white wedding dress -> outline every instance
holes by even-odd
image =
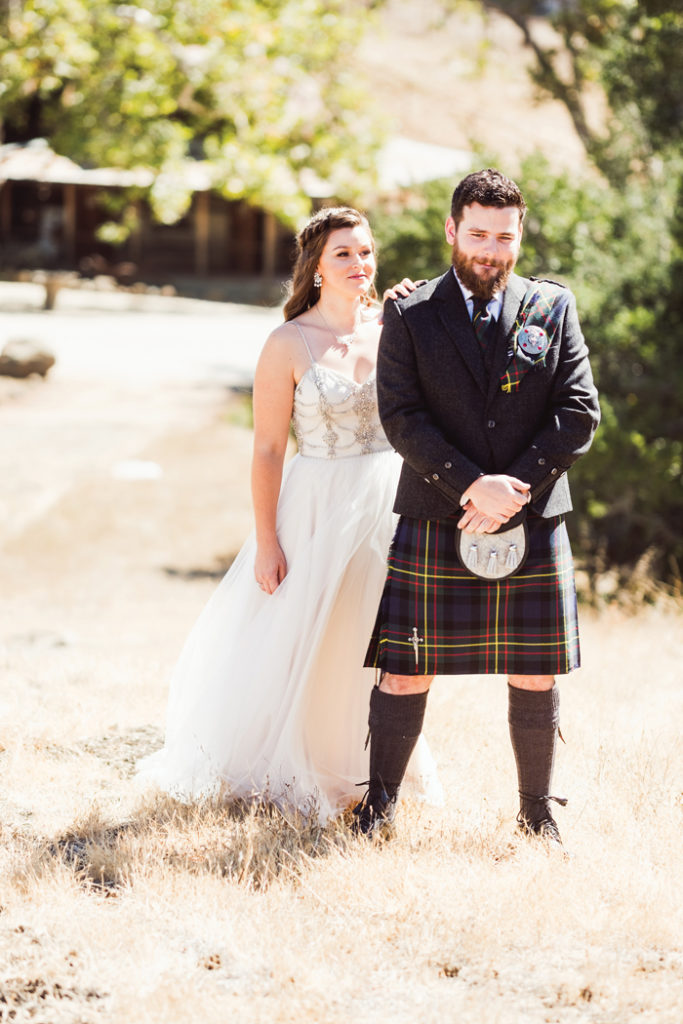
[[[250,536],[191,632],[171,679],[164,747],[138,764],[138,778],[185,800],[222,793],[242,797],[262,797],[318,816],[324,822],[362,796],[368,775],[367,718],[374,670],[362,667],[385,578],[386,558],[395,523],[391,510],[401,462],[384,435],[378,418],[374,375],[361,385],[312,361],[296,388],[292,418],[299,451],[285,468],[277,515],[278,536],[287,560],[288,574],[273,595],[263,593],[254,580],[255,538]],[[434,762],[422,736],[411,759],[403,791],[437,804],[443,800]]]

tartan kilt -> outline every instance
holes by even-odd
[[[529,554],[520,572],[500,581],[484,581],[472,575],[459,564],[455,546],[457,519],[421,520],[401,516],[389,552],[387,578],[364,665],[400,675],[513,674],[550,675],[567,673],[580,666],[577,606],[571,550],[563,516],[545,519],[532,513],[528,515]]]

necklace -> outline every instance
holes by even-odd
[[[359,325],[360,325],[360,318],[354,327],[353,331],[344,335],[338,335],[332,328],[326,319],[319,305],[317,305],[316,308],[326,328],[333,336],[340,346],[341,345],[347,353],[352,343],[356,340],[355,335]]]

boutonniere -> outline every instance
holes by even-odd
[[[550,339],[546,331],[540,326],[524,324],[517,332],[514,339],[513,348],[517,348],[536,364],[545,362],[545,357],[550,345]]]

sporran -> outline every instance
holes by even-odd
[[[503,525],[494,533],[469,533],[459,529],[456,541],[456,551],[461,565],[473,575],[485,580],[501,580],[512,576],[522,568],[528,555],[529,539],[525,508],[518,515]]]

